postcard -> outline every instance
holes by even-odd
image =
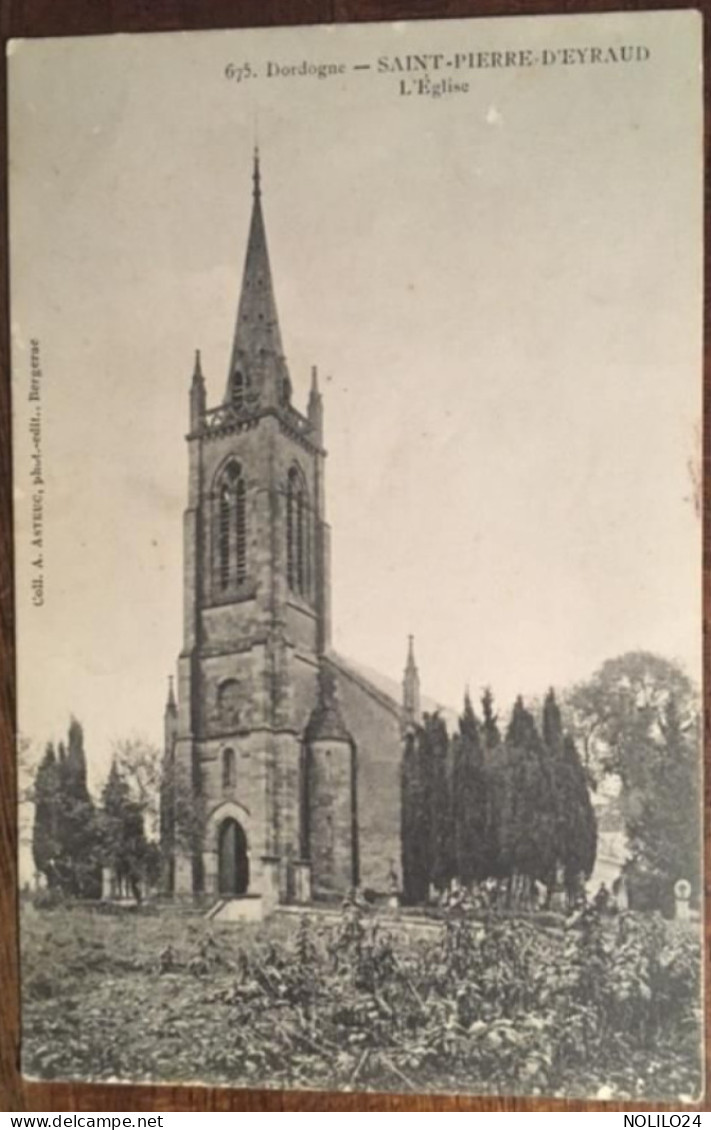
[[[701,600],[700,449],[702,370],[702,93],[700,13],[678,10],[10,41],[9,54],[11,310],[18,674],[23,1073],[31,1078],[203,1083],[212,1085],[693,1101],[702,1093]]]

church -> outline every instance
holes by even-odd
[[[161,799],[163,886],[167,894],[209,900],[258,897],[265,910],[279,903],[337,899],[356,886],[382,893],[390,890],[400,867],[400,773],[403,733],[420,713],[419,679],[410,638],[402,694],[332,650],[330,604],[330,531],[326,518],[324,406],[314,367],[305,414],[292,403],[292,385],[282,343],[263,216],[259,156],[255,152],[251,222],[223,401],[209,408],[199,351],[189,392],[188,495],[184,518],[184,638],[177,666],[177,694],[171,681],[165,712],[164,782]]]

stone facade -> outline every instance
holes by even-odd
[[[291,403],[291,381],[282,348],[262,212],[259,164],[255,156],[253,210],[226,390],[221,404],[209,409],[199,352],[196,358],[189,401],[188,498],[184,518],[184,641],[178,661],[177,697],[171,685],[165,712],[165,771],[161,818],[166,889],[177,896],[214,898],[258,894],[270,902],[340,897],[357,883],[385,891],[393,866],[399,867],[401,733],[419,709],[417,674],[411,649],[405,674],[404,709],[334,653],[330,646],[329,529],[325,519],[323,409],[315,368],[306,414]]]

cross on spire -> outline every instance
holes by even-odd
[[[253,183],[253,195],[255,199],[261,197],[261,183],[259,151],[258,145],[255,145],[254,152]]]

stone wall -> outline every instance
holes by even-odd
[[[389,875],[392,863],[399,876],[401,867],[400,830],[400,790],[401,730],[399,709],[365,681],[332,661],[331,665],[337,676],[338,696],[343,719],[356,744],[356,796],[360,885],[383,893],[389,890]]]
[[[341,899],[354,884],[353,805],[352,785],[353,777],[353,753],[350,744],[345,741],[323,739],[311,743],[307,757],[307,777],[309,852],[311,863],[311,888],[314,899]]]

